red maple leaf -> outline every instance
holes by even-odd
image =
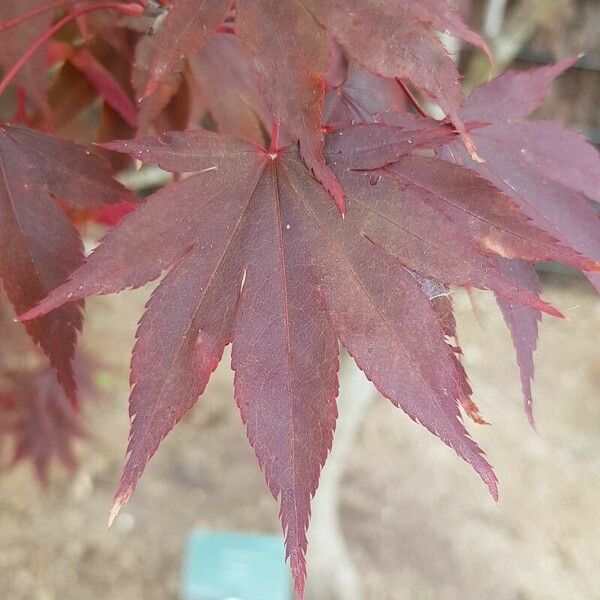
[[[39,481],[45,486],[48,481],[48,473],[51,462],[55,459],[72,473],[78,465],[74,450],[74,443],[78,440],[86,437],[80,414],[71,405],[51,369],[44,368],[33,371],[27,370],[12,373],[9,378],[12,385],[12,391],[3,396],[4,401],[0,404],[0,434],[12,440],[12,465],[28,460],[32,463]]]
[[[32,307],[52,289],[64,281],[83,259],[83,247],[78,232],[58,205],[57,200],[74,209],[98,209],[105,205],[133,198],[131,193],[113,179],[107,162],[82,146],[22,127],[1,124],[0,129],[0,281],[17,314]],[[78,332],[82,325],[81,305],[72,304],[26,324],[28,333],[47,355],[68,397],[75,403],[76,385],[72,364]]]
[[[140,323],[132,360],[131,431],[127,457],[112,516],[130,496],[157,446],[201,395],[225,348],[231,342],[236,402],[271,492],[279,501],[287,551],[300,597],[304,588],[306,540],[311,500],[332,441],[336,417],[337,371],[340,342],[384,396],[456,451],[497,495],[496,476],[462,423],[461,410],[481,424],[460,357],[449,286],[476,287],[494,292],[515,343],[528,417],[532,420],[531,379],[540,313],[561,314],[541,299],[533,264],[550,259],[582,270],[599,287],[600,240],[598,217],[589,200],[600,200],[600,163],[597,152],[578,135],[554,123],[522,123],[542,101],[549,85],[573,60],[525,73],[508,73],[475,90],[463,105],[458,70],[436,34],[444,30],[487,52],[484,41],[464,25],[448,0],[182,0],[176,2],[96,3],[69,10],[69,2],[55,4],[68,12],[43,34],[33,18],[24,35],[23,57],[74,19],[105,9],[123,15],[158,17],[148,36],[131,35],[112,19],[108,30],[78,18],[82,33],[102,36],[125,64],[117,77],[91,46],[67,45],[58,86],[72,80],[73,65],[85,75],[93,91],[72,103],[79,110],[98,94],[132,126],[159,131],[201,121],[222,130],[164,134],[105,146],[177,174],[194,174],[161,190],[121,220],[83,264],[80,240],[59,205],[88,212],[129,197],[104,165],[79,146],[22,128],[0,125],[0,275],[9,298],[52,363],[68,396],[75,397],[72,358],[81,316],[78,303],[86,297],[138,287],[165,275],[152,295]],[[408,84],[439,105],[447,118],[441,122],[400,111],[402,89],[412,99]],[[43,91],[38,66],[20,72],[28,93]],[[24,453],[36,456],[35,436],[23,425]],[[128,74],[144,101],[138,111],[128,97]],[[263,148],[265,128],[273,127],[269,149]],[[8,14],[0,12],[0,20],[15,16],[14,1]],[[143,33],[148,21],[128,24]],[[9,51],[20,45],[12,30]],[[72,106],[63,95],[57,106]]]
[[[496,477],[461,423],[459,405],[478,418],[469,398],[470,389],[455,350],[445,342],[450,326],[447,316],[441,320],[415,273],[440,282],[492,289],[504,298],[553,314],[559,314],[498,267],[497,256],[536,261],[554,259],[585,269],[598,269],[598,264],[557,243],[529,221],[503,193],[470,170],[409,150],[440,144],[440,137],[452,137],[452,130],[409,131],[376,124],[355,126],[330,134],[326,148],[328,163],[345,188],[348,204],[347,219],[342,218],[292,146],[285,151],[265,150],[239,138],[204,132],[173,133],[155,138],[115,143],[107,146],[168,170],[198,174],[161,190],[123,220],[70,278],[23,318],[38,317],[72,300],[138,287],[168,272],[149,302],[139,326],[132,364],[131,431],[127,461],[116,498],[116,510],[130,497],[145,466],[163,438],[196,402],[228,343],[232,342],[236,402],[272,494],[279,500],[287,550],[298,590],[302,590],[305,574],[304,558],[311,499],[331,444],[336,414],[338,340],[342,343],[382,394],[450,446],[477,471],[496,497]]]
[[[541,106],[553,80],[576,62],[576,57],[551,65],[526,71],[510,71],[474,90],[468,99],[462,112],[464,120],[476,120],[490,123],[473,131],[473,138],[481,154],[488,161],[481,164],[474,163],[459,144],[453,143],[439,151],[440,156],[452,162],[474,169],[504,192],[541,229],[547,232],[560,243],[570,247],[596,261],[600,261],[600,217],[588,200],[600,201],[600,154],[581,135],[555,122],[523,122],[525,117]],[[542,316],[535,309],[516,306],[500,299],[500,306],[508,325],[516,349],[528,417],[533,422],[530,380],[533,376],[533,354],[537,341],[537,323]],[[535,274],[526,264],[514,262],[503,264],[501,268],[532,291],[540,289]],[[584,271],[591,283],[600,291],[600,279],[597,273]]]

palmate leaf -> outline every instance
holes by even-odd
[[[572,248],[596,261],[600,261],[600,217],[587,198],[600,201],[600,154],[579,133],[569,130],[554,122],[524,122],[520,121],[541,105],[553,80],[576,62],[578,58],[570,58],[551,65],[522,72],[509,71],[494,80],[475,89],[468,99],[462,113],[465,120],[472,119],[490,123],[472,133],[480,154],[488,160],[482,164],[474,163],[459,144],[453,143],[439,150],[439,155],[447,160],[476,170],[510,197],[537,227],[547,232],[561,243]],[[528,417],[532,422],[530,381],[533,371],[532,354],[536,346],[538,313],[534,310],[511,306],[501,301],[501,307],[516,348]],[[537,289],[533,275],[514,264],[508,268],[530,289]],[[597,272],[585,272],[591,283],[600,291],[600,279]]]
[[[142,96],[146,97],[155,91],[160,83],[171,75],[183,58],[188,56],[208,42],[225,19],[232,5],[231,0],[178,0],[169,11],[168,15],[158,31],[148,42],[148,69],[145,75],[145,83],[140,86]]]
[[[452,144],[439,152],[444,158],[477,170],[501,189],[539,226],[563,242],[595,260],[600,260],[600,224],[598,215],[592,208],[585,196],[600,201],[600,154],[579,134],[553,122],[521,122],[520,120],[541,105],[553,79],[574,63],[577,59],[568,59],[553,65],[521,73],[510,71],[475,90],[468,99],[463,112],[465,119],[476,119],[490,122],[489,126],[479,128],[473,134],[481,154],[489,160],[486,164],[474,164],[457,144]],[[493,106],[498,109],[496,115],[486,106]]]
[[[76,470],[78,462],[74,451],[75,441],[87,437],[80,415],[70,404],[63,389],[58,384],[55,375],[48,366],[40,369],[17,371],[8,375],[11,390],[9,403],[0,403],[0,433],[13,440],[12,465],[28,460],[32,463],[37,477],[42,485],[47,485],[50,466],[54,459],[72,473]]]
[[[195,403],[231,342],[236,401],[270,490],[279,502],[287,549],[299,596],[303,591],[310,502],[332,442],[336,413],[338,355],[340,342],[381,393],[458,453],[497,496],[494,472],[462,424],[461,411],[482,424],[461,359],[448,287],[458,285],[494,291],[515,343],[528,416],[532,420],[531,379],[540,313],[561,314],[540,299],[533,263],[550,259],[585,270],[597,285],[600,247],[597,217],[584,195],[599,200],[598,156],[581,137],[554,124],[517,122],[540,104],[552,79],[572,64],[571,60],[523,74],[510,73],[477,89],[463,106],[458,71],[436,33],[444,30],[487,52],[484,41],[464,25],[449,0],[167,0],[143,4],[148,16],[165,15],[141,41],[115,21],[79,22],[85,45],[94,31],[119,51],[118,69],[89,46],[62,56],[84,73],[103,100],[140,132],[184,128],[205,113],[220,130],[262,142],[273,124],[270,151],[239,138],[201,131],[109,144],[110,148],[177,173],[196,174],[154,194],[141,208],[127,215],[83,264],[80,239],[59,207],[65,203],[83,213],[127,198],[106,169],[83,149],[21,128],[0,125],[0,276],[10,298],[34,339],[43,346],[71,400],[76,395],[71,362],[81,318],[78,304],[88,295],[122,291],[165,276],[151,297],[140,323],[132,360],[129,446],[112,517],[129,497],[160,442]],[[374,113],[402,108],[403,101],[404,80],[442,108],[448,118],[443,123],[395,113],[372,125]],[[1,66],[8,67],[50,23],[51,10],[10,33]],[[44,69],[39,55],[18,74],[31,100],[45,96]],[[30,436],[26,420],[18,435],[26,441],[22,453],[44,457],[35,442],[50,411],[45,409]],[[0,8],[0,20],[43,3],[7,1]],[[48,438],[66,441],[76,430],[60,419]],[[133,87],[145,100],[138,109],[130,102],[127,89],[134,47]],[[119,12],[141,13],[140,5],[120,5]],[[125,24],[142,33],[148,21]],[[131,204],[111,204],[128,213]]]
[[[190,58],[190,67],[199,88],[203,105],[217,125],[219,132],[233,134],[259,142],[264,142],[264,132],[271,127],[271,117],[260,93],[252,61],[245,51],[238,37],[233,35],[214,36],[199,52]]]
[[[490,289],[513,302],[557,314],[531,291],[502,272],[497,262],[498,253],[523,256],[531,261],[555,258],[586,269],[598,266],[573,251],[550,244],[549,237],[531,225],[506,196],[471,171],[430,158],[406,154],[413,148],[439,146],[440,136],[453,137],[452,129],[441,127],[435,135],[380,125],[360,125],[330,134],[325,149],[329,166],[344,186],[348,202],[347,219],[342,219],[323,187],[313,177],[294,147],[273,153],[238,138],[200,131],[113,143],[107,147],[175,172],[193,172],[197,174],[156,193],[142,207],[125,217],[73,275],[23,318],[35,318],[71,301],[143,285],[169,271],[152,296],[140,324],[132,362],[130,411],[132,422],[127,460],[116,497],[115,511],[129,499],[147,463],[169,431],[195,403],[221,357],[224,347],[231,342],[236,402],[272,494],[279,500],[287,551],[300,597],[304,586],[306,539],[311,499],[332,440],[336,414],[338,339],[381,393],[450,446],[477,471],[495,498],[497,491],[495,474],[461,422],[460,405],[477,419],[466,377],[454,348],[445,341],[455,335],[451,310],[430,301],[422,276],[442,282]],[[462,214],[484,198],[492,201],[485,225],[469,234],[447,214]],[[436,177],[450,178],[446,192],[435,189]],[[493,244],[481,242],[497,234]]]
[[[112,179],[110,165],[97,155],[74,143],[21,127],[0,124],[0,281],[16,312],[20,313],[33,306],[68,276],[83,261],[83,246],[78,233],[55,201],[60,201],[75,209],[97,209],[105,205],[132,198],[132,193]],[[77,336],[82,324],[81,305],[71,304],[43,317],[26,323],[28,333],[47,355],[68,397],[75,402],[76,385],[72,364]]]

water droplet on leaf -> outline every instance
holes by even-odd
[[[158,140],[161,145],[168,146],[172,146],[173,144],[173,140],[172,136],[168,133],[162,133],[158,135]]]

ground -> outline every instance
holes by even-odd
[[[351,458],[343,494],[343,524],[354,557],[364,577],[369,600],[555,600],[600,598],[600,520],[598,516],[600,501],[600,302],[585,283],[554,275],[546,283],[545,296],[567,315],[566,321],[544,319],[536,365],[535,406],[539,432],[529,429],[522,411],[518,374],[508,335],[490,296],[477,293],[478,320],[465,293],[456,293],[461,339],[476,400],[491,426],[469,426],[496,469],[500,482],[500,502],[495,505],[474,473],[447,448],[380,398],[366,417]],[[0,476],[0,597],[15,600],[176,600],[185,536],[192,527],[278,532],[277,507],[267,492],[234,407],[228,363],[218,370],[204,398],[165,443],[147,471],[133,499],[110,532],[105,525],[126,446],[128,358],[136,322],[148,294],[148,289],[113,297],[90,300],[83,349],[104,362],[108,385],[102,398],[85,410],[92,441],[80,447],[81,471],[72,479],[57,471],[48,490],[41,493],[27,466]]]

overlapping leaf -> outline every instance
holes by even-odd
[[[332,45],[332,51],[333,57],[327,77],[327,82],[330,90],[326,97],[323,112],[323,120],[330,127],[345,125],[357,122],[372,122],[376,114],[388,111],[399,111],[404,109],[406,102],[406,96],[396,81],[390,80],[373,74],[360,67],[356,63],[348,62],[342,50],[338,44]]]
[[[330,193],[340,210],[345,211],[343,191],[325,162],[323,152],[323,135],[320,129],[322,108],[325,94],[325,77],[329,64],[329,44],[323,30],[301,0],[290,0],[283,2],[275,0],[240,1],[237,11],[238,21],[237,25],[242,41],[252,53],[264,95],[274,119],[292,138],[300,141],[300,150],[304,159],[317,178]],[[290,44],[287,36],[283,34],[284,28],[294,32],[294,44]]]
[[[81,146],[21,127],[2,125],[0,129],[0,279],[9,299],[18,313],[32,307],[52,289],[64,281],[83,259],[83,249],[79,235],[54,200],[59,200],[76,209],[92,209],[132,197],[131,193],[111,178],[110,168],[104,161]],[[70,305],[26,324],[28,332],[47,355],[69,397],[75,399],[76,387],[72,364],[77,334],[83,323],[79,305]]]
[[[454,143],[441,149],[440,157],[476,170],[510,197],[538,228],[547,232],[561,244],[589,257],[596,262],[600,262],[600,221],[597,211],[593,209],[587,197],[598,200],[600,187],[600,154],[579,134],[553,122],[521,122],[522,119],[541,105],[554,78],[575,63],[577,59],[567,59],[558,63],[524,72],[510,71],[475,90],[468,99],[463,110],[463,119],[468,120],[488,121],[489,125],[473,131],[473,137],[480,152],[488,161],[482,165],[474,163],[459,144]],[[529,383],[533,371],[532,354],[537,336],[537,315],[532,311],[515,310],[504,305],[502,309],[513,337],[520,367],[528,416],[531,420],[531,393]],[[586,272],[588,279],[600,291],[600,280],[596,272]],[[522,273],[531,288],[534,283],[530,274]]]
[[[475,90],[465,105],[465,118],[485,119],[493,123],[472,133],[488,163],[475,165],[456,143],[443,150],[443,157],[477,170],[501,189],[540,227],[564,243],[595,260],[600,262],[600,225],[598,214],[593,210],[585,196],[598,200],[600,195],[600,155],[580,134],[566,129],[557,123],[539,122],[514,122],[541,105],[551,81],[573,63],[573,58],[552,66],[521,73],[508,72],[497,79]],[[492,112],[486,105],[498,106],[498,117],[492,118]]]
[[[392,79],[407,79],[425,94],[437,103],[462,134],[471,154],[475,154],[475,150],[466,131],[459,113],[462,97],[457,68],[431,27],[441,29],[453,28],[455,34],[459,33],[459,18],[449,12],[449,4],[443,0],[433,0],[426,5],[417,3],[376,0],[304,0],[310,9],[346,50],[351,58],[375,74]],[[483,42],[479,40],[478,45],[484,46]],[[469,30],[463,26],[463,33]],[[474,41],[475,33],[469,41]]]
[[[74,449],[75,442],[86,437],[80,414],[71,406],[63,390],[59,385],[53,372],[48,367],[36,370],[25,370],[10,374],[11,391],[4,398],[0,398],[0,436],[5,435],[8,439],[12,439],[12,465],[27,460],[32,463],[39,481],[43,485],[47,484],[50,465],[54,459],[72,473],[78,465]]]
[[[160,83],[171,75],[181,61],[208,42],[225,19],[232,4],[231,0],[177,0],[169,11],[168,15],[156,33],[148,43],[148,69],[145,75],[145,81],[140,87],[143,97],[148,96],[155,91]]]
[[[426,123],[423,129],[405,130],[399,135],[396,129],[383,126],[358,126],[330,135],[327,151],[330,162],[355,204],[360,201],[367,209],[359,218],[386,231],[386,244],[413,270],[444,283],[492,289],[504,296],[528,304],[527,295],[523,296],[523,290],[512,288],[499,271],[496,261],[489,261],[485,255],[524,259],[533,262],[554,260],[580,268],[598,269],[597,262],[584,258],[568,246],[562,246],[550,235],[537,228],[509,197],[488,181],[471,170],[448,164],[438,158],[408,154],[409,150],[425,143],[429,146],[441,145],[450,138],[439,126],[429,129]],[[462,263],[450,264],[446,261],[444,251],[449,246],[466,258]],[[406,127],[424,125],[413,118],[394,118],[387,121],[399,121]],[[402,138],[405,142],[404,152],[399,148]],[[374,206],[378,206],[377,221],[374,216]],[[438,251],[433,253],[431,247],[434,243]]]
[[[238,37],[233,35],[220,35],[213,38],[197,53],[190,60],[190,66],[195,79],[198,84],[204,107],[213,119],[221,133],[230,133],[260,142],[264,142],[264,131],[271,127],[271,118],[259,90],[255,71],[251,59],[245,52]]]
[[[531,386],[534,373],[534,366],[533,355],[537,346],[539,321],[541,320],[541,312],[533,308],[520,305],[497,295],[497,301],[509,330],[516,351],[516,355],[521,377],[521,384],[524,400],[525,411],[530,424],[534,425],[533,410],[533,400]],[[523,261],[515,260],[498,259],[501,270],[533,293],[539,293],[541,286],[534,268],[530,265]]]

